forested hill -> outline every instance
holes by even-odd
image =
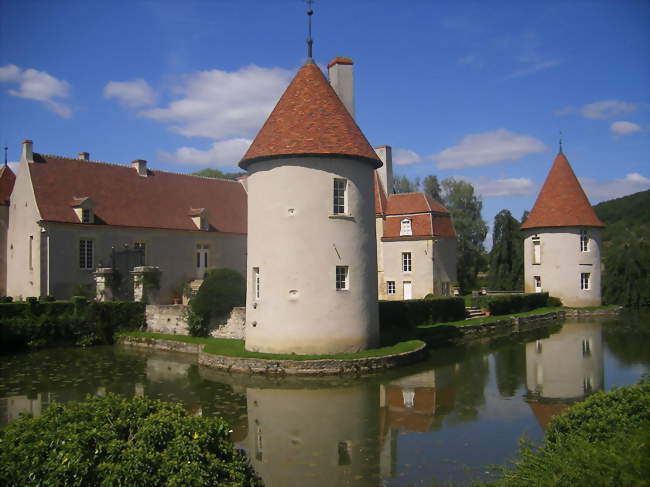
[[[618,304],[636,306],[650,304],[650,190],[641,192],[595,205],[593,209],[606,226],[602,235],[601,257],[604,269],[602,283],[603,301],[608,304]]]

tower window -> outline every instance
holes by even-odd
[[[580,251],[583,252],[589,252],[589,235],[587,230],[581,230],[580,235]]]
[[[412,220],[408,218],[404,218],[406,219],[401,220],[401,223],[400,236],[411,236],[412,234]]]
[[[387,294],[390,295],[394,295],[396,292],[396,288],[395,281],[387,281]]]
[[[94,244],[93,240],[87,239],[81,239],[79,242],[79,261],[80,269],[93,269],[93,250]]]
[[[336,266],[336,290],[349,290],[349,270],[348,266]]]
[[[343,179],[334,179],[333,186],[333,214],[338,215],[343,215],[347,213],[346,208],[347,185],[347,181]]]
[[[533,237],[532,241],[533,245],[533,264],[541,264],[541,245],[540,238],[538,237]]]
[[[402,266],[403,272],[411,272],[412,270],[412,257],[411,252],[406,252],[402,253]]]
[[[253,267],[254,283],[255,289],[254,291],[256,300],[259,300],[261,296],[261,284],[260,271],[259,267],[255,267],[254,269]]]
[[[581,273],[580,278],[580,282],[581,290],[590,290],[590,273]]]

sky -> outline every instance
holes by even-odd
[[[483,201],[483,217],[491,224],[495,214],[506,208],[517,218],[531,208],[558,149],[561,132],[564,150],[592,204],[650,188],[650,4],[647,0],[533,1],[316,0],[313,5],[314,59],[323,68],[337,55],[354,59],[356,121],[372,145],[392,145],[395,173],[414,177],[460,178],[472,183]],[[35,152],[73,157],[86,150],[93,160],[127,164],[134,159],[146,159],[150,168],[186,173],[212,166],[231,173],[306,56],[306,3],[300,0],[198,1],[0,0],[0,143],[8,145],[8,160],[16,165],[22,139],[33,139]]]

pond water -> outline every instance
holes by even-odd
[[[550,418],[573,403],[597,391],[635,382],[650,369],[650,312],[628,312],[617,318],[564,321],[518,336],[491,339],[460,346],[432,350],[426,362],[371,377],[343,379],[271,379],[228,374],[198,366],[193,356],[164,352],[150,352],[124,346],[52,349],[26,354],[0,356],[0,425],[14,419],[23,411],[37,416],[53,401],[81,400],[88,394],[100,395],[113,392],[129,396],[138,395],[180,402],[193,414],[222,416],[233,425],[233,440],[246,451],[267,486],[431,486],[432,482],[465,484],[484,477],[488,465],[503,464],[512,456],[522,435],[539,442]]]

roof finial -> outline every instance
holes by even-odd
[[[8,148],[6,143],[5,141],[4,150],[4,166],[7,167],[8,165],[8,160],[7,156]]]
[[[312,49],[313,44],[312,33],[312,29],[311,18],[314,12],[311,7],[314,0],[306,0],[308,7],[306,12],[308,16],[308,37],[307,41],[308,49],[308,62],[311,61],[313,62]]]
[[[559,136],[559,153],[562,154],[563,154],[563,147],[562,136],[562,132],[560,129]]]

